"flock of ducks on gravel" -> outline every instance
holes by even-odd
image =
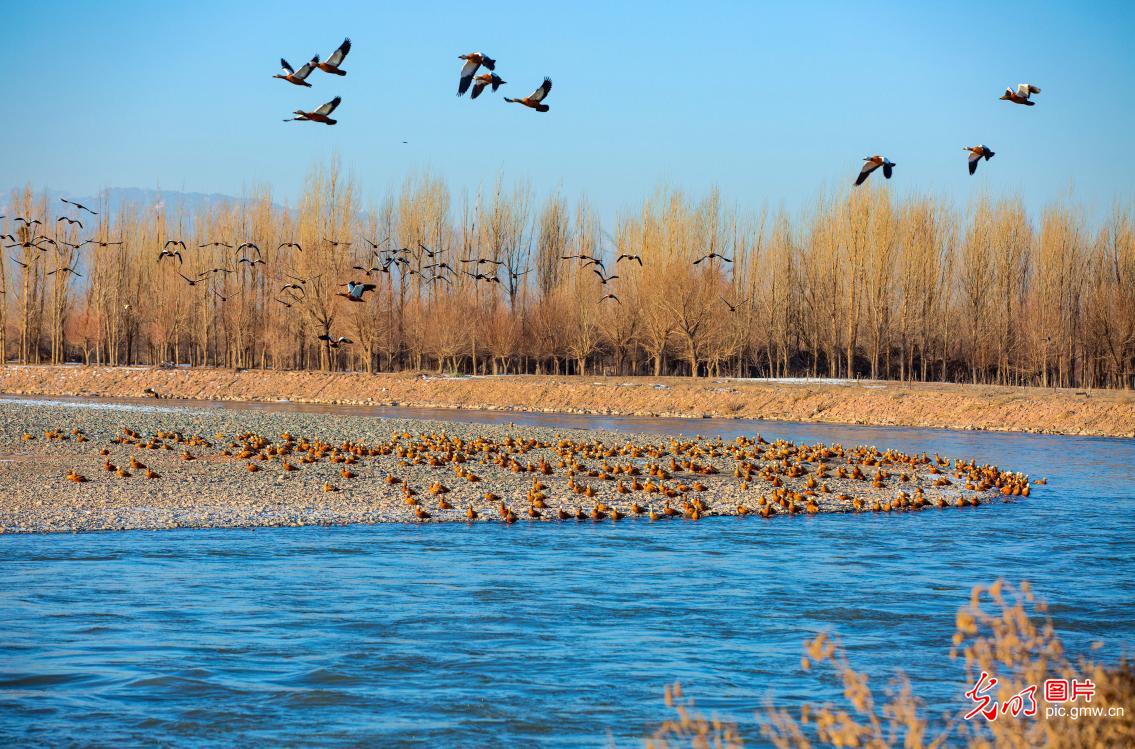
[[[162,430],[146,435],[126,427],[99,451],[102,472],[116,477],[157,479],[162,476],[139,457],[141,451],[176,451],[180,461],[223,461],[238,471],[252,473],[274,471],[292,475],[318,463],[334,465],[338,477],[321,485],[322,492],[338,492],[371,464],[369,475],[394,490],[416,519],[481,520],[619,520],[630,515],[657,520],[681,517],[693,520],[712,515],[759,516],[814,514],[821,512],[892,512],[978,505],[998,492],[1007,497],[1029,497],[1029,477],[973,461],[859,446],[795,444],[784,440],[739,437],[732,441],[674,438],[666,442],[609,444],[597,441],[473,437],[469,440],[444,433],[394,433],[389,440],[369,444],[352,441],[331,442],[284,433],[275,439],[249,432],[233,436],[218,434],[211,438]],[[474,488],[493,473],[514,479],[511,499]],[[88,436],[79,429],[51,430],[43,434],[48,442],[88,442]],[[756,495],[751,499],[711,505],[709,499],[729,487],[732,473],[733,496]],[[431,483],[425,480],[408,475],[418,466],[439,474]],[[87,477],[73,469],[65,477],[73,483],[87,483]],[[130,455],[113,461],[112,448],[130,448]],[[466,497],[459,507],[452,497],[454,491]],[[518,510],[514,508],[525,485],[527,490]],[[851,495],[858,486],[864,496]]]

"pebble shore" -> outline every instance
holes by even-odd
[[[979,478],[978,463],[955,463],[936,458],[838,447],[816,448],[752,439],[743,443],[654,435],[322,414],[212,409],[7,402],[0,406],[0,532],[74,532],[145,529],[366,524],[389,522],[510,522],[655,520],[677,522],[724,515],[751,515],[751,522],[765,522],[765,517],[841,512],[896,512],[942,509],[947,511],[1029,496],[1028,478],[987,467]]]

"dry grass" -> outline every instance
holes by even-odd
[[[1110,666],[1082,657],[1074,660],[1067,655],[1042,602],[1036,600],[1027,582],[1016,586],[1002,581],[974,588],[970,604],[958,610],[952,655],[965,663],[967,686],[959,689],[958,706],[944,719],[929,717],[926,704],[914,694],[906,676],[899,673],[883,698],[870,687],[868,675],[855,670],[838,638],[824,633],[805,643],[802,666],[806,672],[821,667],[831,669],[842,684],[843,700],[841,704],[803,705],[797,710],[768,707],[758,717],[763,737],[780,749],[804,749],[818,746],[920,749],[947,746],[966,746],[975,749],[997,748],[1107,749],[1131,746],[1135,731],[1135,666],[1126,660]],[[647,741],[647,746],[742,746],[734,727],[680,710],[678,719],[665,722]],[[974,705],[961,694],[979,681],[982,672],[999,680],[988,695],[1001,705],[1035,684],[1037,714],[1031,717],[1002,714],[990,722],[979,715],[968,721],[963,717]],[[1046,679],[1089,679],[1096,685],[1093,699],[1066,704],[1066,715],[1047,717],[1043,685]],[[1087,715],[1073,718],[1069,709],[1075,706],[1101,709],[1106,717]],[[675,744],[651,743],[674,738]],[[1108,715],[1109,711],[1120,711],[1122,715]],[[667,706],[673,701],[668,689]]]

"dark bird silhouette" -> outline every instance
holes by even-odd
[[[987,162],[996,154],[983,144],[971,147],[964,147],[962,149],[970,152],[968,163],[969,174],[972,175],[976,172],[977,165],[983,157]]]
[[[92,215],[99,215],[98,213],[85,206],[80,203],[63,198],[60,198],[61,201],[65,203],[73,206]]]
[[[198,245],[200,248],[209,247],[223,247],[229,249],[233,249],[232,245],[228,243],[220,241],[213,241]]]
[[[308,62],[301,67],[299,71],[295,71],[292,67],[285,59],[281,58],[280,62],[282,69],[281,73],[274,75],[273,78],[278,78],[299,86],[311,87],[311,84],[306,82],[306,79],[314,69],[319,62],[318,55],[316,55]]]
[[[80,247],[87,244],[90,244],[101,247],[115,246],[119,246],[123,244],[123,241],[105,241],[92,239],[88,239],[80,243]]]
[[[274,302],[275,301],[279,303],[288,308],[291,308],[293,305],[293,303],[278,298],[274,298]]]
[[[284,119],[285,122],[294,121],[309,121],[321,123],[327,125],[333,125],[337,124],[337,120],[330,117],[330,116],[340,104],[342,100],[339,95],[311,112],[306,112],[302,110],[295,110],[296,117]]]
[[[345,38],[341,45],[324,61],[319,61],[317,56],[314,60],[317,66],[321,71],[341,76],[345,76],[348,73],[340,68],[344,59],[350,51],[351,47],[351,42],[349,38]]]
[[[184,241],[178,240],[168,239],[163,246],[163,248],[168,248],[172,246],[180,247],[183,250],[187,249]]]
[[[82,275],[76,271],[74,267],[67,266],[63,266],[55,269],[55,270],[50,271],[45,275],[53,275],[57,273],[72,274],[78,277],[82,277]]]
[[[719,259],[725,262],[732,263],[731,259],[719,254],[715,252],[711,252],[693,261],[693,265],[697,265],[706,260]]]
[[[341,336],[337,338],[332,338],[329,334],[318,335],[318,340],[324,341],[328,343],[328,348],[337,349],[343,345],[352,344],[352,340],[346,337]]]
[[[598,276],[602,285],[606,285],[609,281],[614,280],[620,277],[616,275],[606,276],[597,268],[592,268],[593,272]]]
[[[720,297],[721,299],[726,305],[731,313],[735,313],[739,307],[748,300],[740,300],[735,304],[730,302],[723,297]]]
[[[641,268],[642,262],[641,256],[637,255],[625,254],[620,254],[616,260],[616,264],[621,261],[625,259],[629,261],[637,261]]]
[[[621,305],[621,300],[613,293],[610,293],[600,298],[600,303],[608,299],[613,300]]]
[[[343,241],[325,238],[324,242],[325,241],[333,247],[346,246],[350,246],[352,243],[349,241]]]
[[[475,52],[466,54],[459,55],[458,58],[466,61],[461,70],[457,96],[461,96],[468,90],[479,67],[483,65],[490,71],[495,70],[496,61],[480,52]]]
[[[295,247],[298,251],[303,251],[302,247],[299,243],[293,242],[284,242],[279,245],[277,249],[278,251],[283,248],[288,247]]]
[[[501,85],[508,83],[502,79],[495,72],[480,75],[475,77],[472,89],[471,98],[476,99],[483,91],[486,87],[491,86],[493,92],[496,92]]]
[[[517,103],[535,110],[539,112],[545,112],[549,111],[549,106],[542,103],[552,88],[552,82],[550,78],[545,77],[543,82],[540,87],[527,97],[520,99],[511,99],[506,97],[502,100],[509,103]]]
[[[186,281],[189,286],[195,286],[202,282],[198,279],[192,279],[186,276],[179,271],[177,271],[178,275]]]
[[[180,267],[183,263],[183,258],[179,250],[171,250],[166,247],[161,250],[157,259],[157,263],[166,257],[177,257]]]
[[[83,225],[81,221],[77,219],[72,219],[66,216],[62,216],[57,219],[57,223],[64,221],[68,222],[71,225],[77,225],[81,228],[83,228]]]
[[[281,293],[290,290],[298,291],[301,296],[305,296],[306,292],[305,288],[301,285],[296,283],[291,283],[287,284],[280,288]]]
[[[865,163],[855,182],[856,187],[860,185],[878,168],[882,166],[885,179],[890,179],[892,175],[892,171],[895,164],[885,157],[880,155],[863,158]]]
[[[22,223],[29,228],[38,225],[42,225],[42,221],[38,219],[30,219],[23,217],[18,216],[13,219],[16,222]]]

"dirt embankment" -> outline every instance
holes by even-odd
[[[721,379],[519,376],[491,377],[438,377],[433,375],[288,372],[250,370],[125,368],[66,366],[7,366],[0,368],[0,392],[11,394],[119,397],[142,397],[149,387],[163,398],[176,399],[299,402],[658,416],[715,417],[1085,435],[1135,437],[1135,394],[1130,391],[1085,391],[957,385],[824,381],[754,381]]]

